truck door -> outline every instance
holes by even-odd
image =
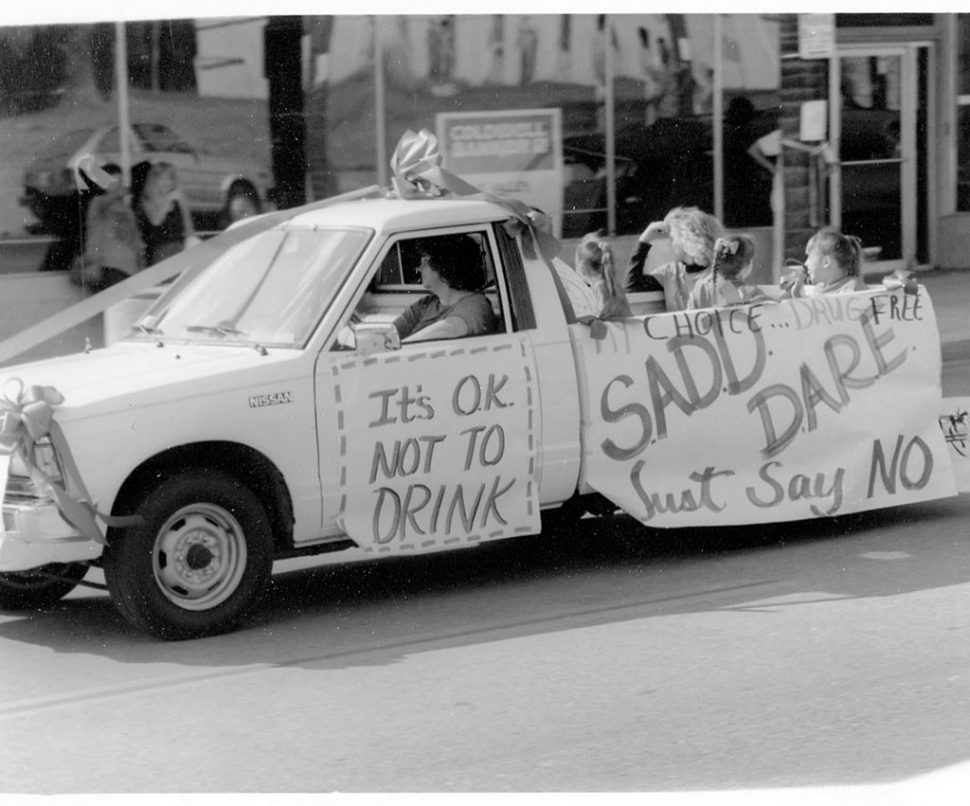
[[[430,231],[389,241],[371,271],[366,290],[361,290],[343,329],[317,364],[317,409],[325,533],[345,532],[365,550],[377,553],[420,553],[539,531],[538,460],[541,423],[534,352],[527,334],[519,330],[510,305],[510,291],[492,230],[486,227]],[[475,242],[482,261],[468,269],[481,277],[475,285],[487,296],[499,320],[492,332],[467,338],[403,344],[399,349],[384,348],[382,340],[396,317],[428,292],[421,287],[418,269],[423,241],[459,233]]]

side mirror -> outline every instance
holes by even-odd
[[[364,356],[380,352],[400,349],[401,345],[399,334],[393,323],[358,323],[353,327],[356,339],[356,352],[360,355]]]

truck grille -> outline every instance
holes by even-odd
[[[43,497],[39,496],[35,486],[29,477],[15,476],[12,475],[8,477],[6,492],[4,502],[14,503],[33,502],[40,500],[47,500]]]

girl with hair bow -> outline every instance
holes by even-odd
[[[691,293],[688,303],[688,309],[738,305],[764,300],[768,297],[757,285],[749,284],[744,280],[750,269],[755,251],[753,241],[745,235],[720,237],[715,242],[710,272],[698,280]]]
[[[576,272],[590,290],[593,296],[592,315],[601,319],[612,319],[632,316],[631,309],[625,292],[626,280],[626,272],[622,267],[617,265],[612,246],[599,231],[584,236],[577,247],[575,255]]]

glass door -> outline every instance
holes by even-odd
[[[914,267],[926,259],[925,250],[926,192],[925,103],[928,96],[925,71],[918,70],[918,46],[895,46],[840,50],[831,70],[831,113],[833,142],[838,144],[838,159],[834,167],[830,201],[832,222],[844,233],[860,237],[868,258],[862,269],[867,273]],[[923,136],[918,137],[918,112],[923,109]]]

